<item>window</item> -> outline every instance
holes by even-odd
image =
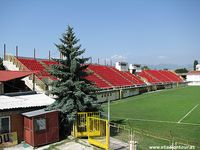
[[[34,130],[37,131],[45,130],[46,128],[46,118],[42,117],[44,118],[38,118],[34,119]]]
[[[6,117],[0,117],[0,134],[7,133],[11,132],[10,131],[10,117],[8,116],[4,116]]]

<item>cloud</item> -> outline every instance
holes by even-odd
[[[118,61],[123,62],[121,61],[126,61],[127,58],[125,56],[119,55],[115,54],[117,55],[113,55],[111,58],[112,60],[118,62]]]

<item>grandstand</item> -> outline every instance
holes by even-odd
[[[97,96],[99,101],[101,102],[109,100],[114,100],[131,96],[139,94],[148,91],[160,89],[171,88],[179,86],[186,85],[182,78],[178,76],[178,75],[171,71],[165,70],[144,70],[139,72],[133,71],[136,73],[130,73],[128,68],[126,68],[127,63],[117,63],[117,65],[122,64],[123,69],[120,69],[120,66],[116,67],[110,66],[106,66],[95,64],[88,64],[87,72],[88,71],[92,73],[85,78],[90,80],[95,86],[99,88],[98,94]],[[17,57],[9,55],[5,56],[4,64],[7,70],[13,70],[34,71],[38,71],[35,78],[36,84],[36,91],[45,93],[44,92],[52,87],[48,86],[48,85],[52,80],[56,80],[56,78],[50,75],[47,70],[52,65],[56,64],[58,63],[51,60],[45,59],[38,59],[23,57]],[[30,89],[32,86],[32,78],[30,77],[26,79],[25,83],[27,83]]]

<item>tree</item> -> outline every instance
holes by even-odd
[[[198,61],[196,60],[194,60],[193,67],[194,71],[196,71],[196,66],[198,63]]]
[[[53,65],[51,69],[49,70],[50,74],[57,78],[59,80],[53,81],[52,86],[52,90],[49,92],[54,95],[56,100],[53,104],[48,107],[48,109],[59,109],[64,115],[68,121],[72,122],[75,118],[77,112],[90,111],[96,111],[100,110],[100,106],[97,102],[96,92],[97,88],[94,87],[91,82],[85,79],[90,73],[86,71],[87,67],[86,63],[90,58],[84,58],[80,56],[85,52],[85,49],[81,49],[81,45],[78,45],[79,39],[77,39],[74,32],[72,27],[68,26],[67,32],[63,34],[60,40],[62,44],[56,44],[56,46],[63,57],[63,59],[53,59],[59,64]]]
[[[145,70],[150,70],[150,68],[149,67],[145,65],[146,66],[144,66],[140,69]]]
[[[3,64],[3,60],[0,56],[0,70],[5,70],[5,68]]]
[[[176,69],[175,72],[178,73],[188,73],[188,70],[185,68],[179,68],[181,69]]]

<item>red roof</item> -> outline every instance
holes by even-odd
[[[4,82],[15,79],[20,78],[22,78],[35,73],[36,72],[28,71],[5,71],[1,70],[0,73],[0,82]]]
[[[186,75],[200,75],[200,71],[191,71]]]

